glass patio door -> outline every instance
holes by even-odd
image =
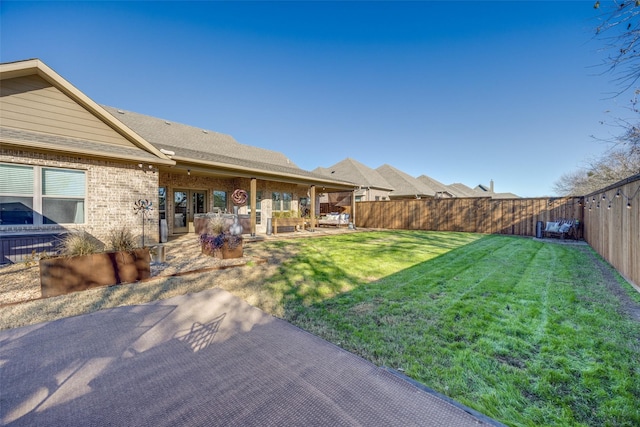
[[[194,231],[193,220],[195,214],[206,213],[206,191],[179,189],[174,189],[174,222],[173,233],[185,233]]]

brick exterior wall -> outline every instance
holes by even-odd
[[[17,236],[21,234],[84,230],[105,244],[110,231],[124,226],[129,228],[135,235],[142,237],[142,217],[134,211],[134,203],[140,199],[147,199],[153,203],[153,209],[147,217],[145,225],[145,244],[149,245],[158,241],[159,231],[157,206],[158,200],[158,171],[156,167],[149,169],[146,163],[142,169],[136,163],[128,163],[49,153],[42,153],[13,149],[0,149],[0,162],[6,163],[74,169],[86,171],[85,224],[69,225],[15,226],[1,227],[5,238],[13,234]]]
[[[245,178],[231,178],[227,179],[202,176],[181,174],[166,173],[160,172],[159,186],[167,189],[167,204],[166,209],[168,230],[169,234],[173,234],[174,225],[172,220],[174,209],[173,190],[182,189],[204,191],[207,195],[207,211],[211,212],[213,208],[213,191],[226,191],[229,199],[227,208],[230,213],[233,209],[233,205],[230,199],[231,193],[236,189],[242,189],[249,192],[251,179]],[[296,211],[299,207],[299,199],[307,196],[310,187],[272,181],[256,180],[257,192],[262,192],[261,211],[262,222],[256,225],[256,234],[265,234],[267,225],[266,219],[272,217],[272,192],[293,193],[293,200],[291,204],[291,209]],[[248,214],[248,207],[244,206],[239,209],[240,214]]]
[[[229,197],[234,190],[240,188],[249,192],[251,179],[245,178],[231,178],[227,179],[183,174],[161,172],[155,167],[149,169],[146,163],[141,169],[137,163],[85,158],[80,156],[64,155],[16,149],[0,148],[0,163],[5,163],[82,170],[86,172],[85,223],[70,225],[15,225],[0,227],[3,240],[22,239],[26,236],[43,235],[56,235],[70,231],[85,231],[106,245],[110,232],[123,226],[128,227],[141,241],[142,227],[142,217],[134,211],[135,202],[140,199],[147,199],[153,203],[153,208],[147,217],[144,228],[146,246],[159,242],[159,234],[158,187],[166,187],[166,218],[172,218],[174,210],[173,189],[197,190],[205,192],[208,213],[213,210],[213,190],[226,191]],[[289,193],[293,195],[291,210],[299,210],[299,199],[309,195],[309,186],[271,181],[257,180],[257,191],[262,193],[261,210],[261,221],[256,227],[256,234],[265,234],[267,230],[267,218],[272,217],[272,192]],[[35,248],[38,252],[43,247],[42,238],[33,239]],[[167,220],[169,234],[173,234],[173,221]],[[239,209],[239,213],[248,214],[248,206],[244,206]],[[20,261],[20,254],[13,254],[11,262]],[[233,204],[229,198],[227,208],[230,213],[233,209]],[[31,248],[24,248],[24,254],[31,254]]]

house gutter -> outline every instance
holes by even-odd
[[[194,166],[189,168],[193,172],[212,173],[237,177],[252,178],[260,178],[296,184],[317,185],[324,185],[332,188],[348,190],[352,190],[358,186],[353,183],[341,181],[336,181],[287,173],[279,173],[262,169],[246,168],[241,169],[234,165],[232,166],[224,163],[214,162],[195,162],[190,158],[186,158],[178,156],[172,156],[172,159],[184,163],[178,167],[181,169],[189,169],[188,164],[193,164]],[[211,168],[216,168],[215,172],[211,172]]]
[[[168,158],[160,158],[147,156],[125,155],[116,155],[104,152],[79,148],[70,149],[58,148],[52,148],[51,144],[20,140],[16,140],[9,138],[2,138],[1,141],[3,145],[24,149],[26,148],[56,152],[66,154],[81,154],[93,157],[128,161],[143,162],[147,164],[158,165],[172,166],[176,164],[175,161]]]

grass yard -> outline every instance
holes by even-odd
[[[441,232],[383,231],[346,234],[328,237],[261,242],[251,250],[270,256],[270,262],[212,273],[197,273],[99,289],[0,308],[0,329],[49,320],[121,305],[137,304],[219,286],[258,306],[375,363],[398,370],[429,387],[506,424],[517,426],[563,425],[614,426],[639,426],[640,418],[640,295],[586,245],[551,244],[520,237]]]
[[[271,294],[282,301],[285,319],[381,366],[394,368],[438,391],[508,425],[629,425],[640,426],[640,296],[587,246],[552,244],[516,237],[450,233],[398,231],[347,235],[293,242],[279,242],[272,245],[296,245],[300,254],[282,265],[279,273],[266,282]]]

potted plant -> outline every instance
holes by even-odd
[[[202,253],[211,256],[224,259],[233,258],[238,258],[243,256],[243,239],[241,234],[234,234],[229,230],[230,226],[221,215],[213,215],[208,218],[207,226],[205,232],[199,235],[199,242],[202,249]]]
[[[43,258],[39,262],[40,267],[41,293],[44,298],[92,288],[139,281],[150,277],[150,256],[149,249],[136,247],[134,235],[126,227],[112,231],[109,237],[109,249],[105,251],[100,250],[100,242],[85,231],[68,233],[61,241],[61,248],[59,256]]]

